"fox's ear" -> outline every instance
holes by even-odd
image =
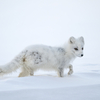
[[[70,37],[70,43],[73,43],[71,44],[75,43],[75,38],[74,37]]]
[[[81,35],[80,39],[84,44],[84,39]]]

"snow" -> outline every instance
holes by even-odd
[[[82,66],[75,65],[74,69],[74,73],[71,76],[67,75],[67,70],[65,70],[64,75],[65,73],[64,77],[60,78],[61,77],[57,77],[57,75],[55,72],[51,72],[37,71],[35,74],[35,76],[26,77],[18,78],[17,75],[18,72],[12,74],[4,77],[0,78],[0,98],[2,98],[2,100],[7,100],[7,99],[11,100],[15,99],[16,100],[23,100],[21,99],[30,100],[41,100],[39,99],[48,100],[67,100],[65,99],[72,100],[99,100],[100,98],[100,65],[80,65]]]
[[[0,0],[0,65],[5,64],[15,57],[17,54],[27,46],[33,44],[43,44],[53,46],[57,45],[57,46],[62,44],[66,42],[70,36],[74,36],[76,37],[83,36],[85,39],[84,57],[76,59],[73,64],[74,68],[74,72],[71,76],[67,75],[68,71],[69,70],[65,70],[64,75],[65,76],[61,78],[57,76],[56,72],[41,71],[41,70],[35,72],[35,76],[25,77],[19,78],[17,77],[20,71],[21,70],[16,70],[18,71],[11,74],[0,77],[0,100],[56,100],[99,100],[100,98],[100,38],[100,1],[98,0],[80,0],[82,1],[76,0],[62,0],[64,1],[58,0],[20,0],[22,1],[14,0]]]

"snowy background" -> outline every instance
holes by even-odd
[[[40,71],[36,72],[34,77],[29,77],[21,78],[17,78],[18,72],[16,72],[8,76],[1,77],[0,80],[0,96],[1,100],[14,100],[12,99],[19,100],[17,99],[22,100],[22,99],[29,100],[41,100],[39,99],[46,100],[99,100],[100,98],[100,0],[0,0],[0,65],[2,65],[10,61],[21,51],[26,47],[33,44],[43,44],[53,46],[58,46],[63,44],[68,40],[70,36],[78,37],[83,36],[85,40],[84,57],[82,58],[77,58],[74,62],[73,64],[74,68],[74,72],[72,76],[68,76],[66,70],[65,72],[65,76],[62,78],[57,77],[56,73],[54,72],[46,72]]]

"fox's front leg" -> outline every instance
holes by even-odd
[[[73,67],[70,63],[69,68],[68,76],[69,74],[70,76],[73,72]]]
[[[62,68],[58,68],[57,72],[58,70],[58,75],[59,77],[63,77],[64,69]]]

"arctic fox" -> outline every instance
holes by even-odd
[[[77,57],[81,57],[83,56],[84,42],[84,38],[82,37],[77,38],[77,39],[73,37],[70,37],[68,41],[69,42],[65,44],[61,47],[54,47],[42,45],[34,45],[30,46],[25,49],[9,63],[5,65],[1,66],[0,67],[0,76],[10,73],[18,69],[19,68],[21,68],[22,71],[21,72],[19,75],[19,77],[23,77],[31,75],[32,76],[34,75],[34,71],[38,70],[39,69],[48,70],[52,70],[52,69],[58,72],[58,75],[61,77],[63,77],[64,71],[65,68],[69,68],[69,70],[68,74],[71,75],[73,72],[73,65],[72,67],[71,62]]]

